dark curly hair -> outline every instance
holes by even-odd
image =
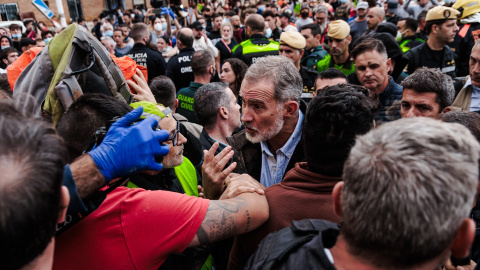
[[[309,103],[305,117],[303,129],[304,150],[309,170],[316,173],[329,176],[341,176],[344,164],[354,143],[357,136],[366,133],[372,128],[373,124],[374,118],[380,107],[379,101],[369,97],[369,92],[365,87],[348,84],[341,84],[333,86],[327,86]]]

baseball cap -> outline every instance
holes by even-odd
[[[396,13],[397,11],[398,4],[398,0],[389,0],[387,6],[387,12],[390,13]]]
[[[368,7],[369,7],[367,2],[361,2],[357,4],[356,8],[357,10],[360,9],[368,9]]]
[[[190,27],[192,29],[199,30],[203,29],[203,25],[198,21],[196,21],[192,23]]]

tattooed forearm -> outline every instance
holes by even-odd
[[[245,203],[245,199],[241,198],[237,198],[226,201],[211,201],[204,220],[197,233],[200,244],[207,244],[236,235],[238,231],[238,226],[237,224],[239,216],[236,216]]]

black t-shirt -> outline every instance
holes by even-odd
[[[228,43],[228,48],[225,44],[222,39],[216,43],[215,47],[219,50],[220,54],[220,60],[222,65],[223,65],[224,61],[229,58],[231,57],[231,50],[238,44],[235,39],[231,38],[231,41],[229,45]]]
[[[211,32],[210,30],[210,34],[208,36],[209,39],[212,40],[221,38],[220,30],[213,30],[213,28]]]
[[[432,55],[433,55],[435,60],[438,60],[438,66],[440,67],[442,64],[442,60],[444,53],[444,49],[440,50],[431,50]]]

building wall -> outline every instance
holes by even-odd
[[[47,17],[42,13],[33,5],[31,0],[2,0],[2,3],[17,3],[18,7],[20,13],[27,12],[33,12],[37,21],[42,21],[46,23],[47,25],[51,25],[51,24]],[[44,0],[52,11],[57,16],[53,18],[58,21],[60,21],[59,20],[56,3],[55,0],[50,0],[46,1]],[[68,24],[70,21],[70,14],[68,8],[67,0],[62,0],[64,9],[64,13]]]
[[[92,21],[99,16],[101,12],[105,9],[105,0],[81,0],[82,9],[86,21]],[[31,2],[31,0],[1,0],[1,3],[18,3],[19,13],[26,12],[33,12],[37,21],[41,21],[45,22],[48,26],[52,25],[45,15],[42,14]],[[59,21],[58,13],[56,4],[56,0],[44,0],[55,15],[54,20]],[[71,19],[69,10],[67,0],[62,0],[63,4],[64,14],[68,25],[71,21]],[[133,9],[134,4],[134,0],[125,0],[126,9]],[[144,0],[148,10],[151,6],[149,0]]]

